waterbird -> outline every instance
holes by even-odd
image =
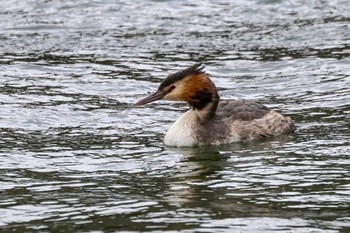
[[[296,128],[291,118],[284,116],[276,111],[269,108],[264,105],[248,100],[220,100],[219,94],[215,85],[204,70],[204,66],[200,63],[196,63],[188,68],[168,75],[160,84],[158,90],[153,94],[135,103],[136,106],[145,104],[160,100],[184,101],[188,103],[191,108],[176,120],[168,130],[164,138],[164,144],[168,146],[186,147],[208,145],[216,145],[276,136],[285,133],[290,133],[294,132]]]

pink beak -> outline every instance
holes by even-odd
[[[166,94],[163,92],[159,90],[158,91],[151,95],[141,100],[134,104],[136,105],[139,106],[137,105],[142,105],[153,102],[157,100],[159,100],[163,98]]]

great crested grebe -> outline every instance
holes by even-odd
[[[294,132],[295,126],[290,117],[286,117],[275,111],[263,105],[247,100],[220,100],[217,90],[214,84],[203,70],[204,66],[199,63],[188,68],[169,75],[162,81],[157,91],[153,94],[139,101],[134,105],[143,105],[161,99],[179,101],[185,101],[190,105],[190,109],[174,122],[167,132],[164,139],[165,145],[172,146],[189,146],[217,144],[223,144],[245,140],[249,140],[274,136],[285,133]]]

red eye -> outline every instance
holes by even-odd
[[[175,89],[175,86],[174,85],[170,87],[168,91],[170,92],[171,91]]]

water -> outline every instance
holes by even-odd
[[[314,1],[281,0],[231,1],[159,1],[141,0],[118,3],[106,0],[96,1],[3,1],[0,12],[0,231],[83,232],[95,231],[120,232],[124,231],[147,232],[348,232],[350,228],[350,65],[350,3],[344,0]],[[187,107],[182,103],[160,102],[137,108],[131,105],[157,88],[159,81],[170,73],[202,61],[224,99],[244,98],[258,101],[281,111],[295,120],[298,130],[295,134],[266,140],[211,147],[178,149],[166,147],[161,143],[166,129]]]

